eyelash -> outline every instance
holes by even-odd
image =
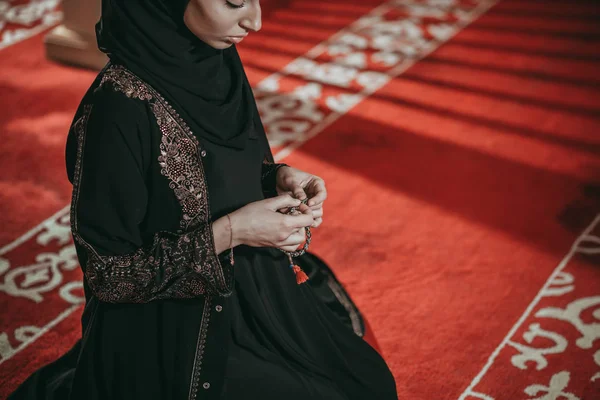
[[[244,7],[246,2],[245,0],[241,2],[243,3],[239,5],[235,4],[234,4],[226,0],[226,2],[225,2],[228,7],[234,9],[239,9]]]

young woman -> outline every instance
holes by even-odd
[[[69,133],[66,156],[68,174],[73,186],[71,222],[77,252],[85,278],[86,305],[82,319],[83,337],[64,357],[34,373],[10,398],[95,399],[179,399],[396,400],[395,381],[381,356],[360,337],[365,332],[359,313],[326,265],[308,253],[297,260],[312,279],[300,285],[283,251],[293,251],[305,241],[305,227],[321,225],[326,191],[322,179],[282,164],[274,164],[252,93],[234,44],[261,28],[260,0],[104,0],[97,35],[100,49],[111,58],[83,98]],[[289,207],[297,207],[298,213],[288,214]]]

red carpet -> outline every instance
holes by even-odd
[[[452,37],[454,31],[472,20],[491,3],[482,1],[360,1],[357,5],[343,1],[289,0],[269,8],[262,30],[239,46],[278,159],[324,177],[329,191],[324,225],[315,232],[312,250],[331,264],[368,319],[397,380],[399,399],[489,399],[600,400],[600,203],[600,7],[596,1],[502,0]],[[44,58],[41,34],[0,50],[0,129],[0,224],[0,399],[35,369],[59,356],[79,337],[80,279],[65,211],[71,196],[63,164],[64,139],[74,111],[95,73],[53,64]],[[332,36],[345,27],[345,35]]]

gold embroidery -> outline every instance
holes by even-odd
[[[197,339],[196,352],[192,371],[189,395],[188,400],[196,400],[198,393],[200,376],[203,357],[206,343],[212,300],[211,296],[206,296],[203,310],[199,332]]]
[[[161,95],[127,69],[119,65],[111,65],[105,72],[100,84],[111,83],[115,89],[133,98],[148,101],[162,134],[159,161],[161,168],[161,174],[169,179],[169,185],[182,207],[182,215],[179,226],[185,231],[196,229],[203,224],[208,228],[200,229],[199,246],[195,249],[198,253],[195,262],[196,272],[202,274],[212,288],[222,295],[229,295],[232,289],[233,273],[231,267],[224,271],[214,250],[214,240],[210,223],[209,203],[204,170],[200,157],[200,144],[187,125],[179,115]]]
[[[86,277],[90,285],[101,300],[112,302],[144,302],[162,298],[183,298],[194,297],[207,292],[228,295],[232,292],[233,274],[231,267],[224,271],[215,251],[204,170],[199,154],[200,145],[185,123],[167,102],[153,89],[122,66],[113,65],[106,69],[97,90],[104,85],[110,84],[112,88],[130,97],[148,102],[161,132],[160,155],[158,161],[161,167],[161,174],[168,178],[170,187],[181,205],[180,234],[157,232],[152,243],[130,254],[115,256],[101,256],[78,235],[77,220],[73,206],[72,215],[74,238],[87,249]],[[79,138],[73,196],[73,204],[77,204],[87,120],[91,111],[91,106],[85,106],[83,116],[72,126]]]
[[[161,174],[168,178],[170,182],[170,187],[174,192],[182,207],[182,217],[180,221],[181,228],[185,230],[193,229],[202,223],[208,222],[207,189],[205,184],[203,167],[199,157],[199,144],[197,138],[193,136],[189,128],[167,102],[156,92],[132,73],[122,66],[114,65],[106,70],[99,87],[111,82],[114,89],[123,93],[129,97],[151,102],[152,110],[162,134],[160,149],[161,154],[158,159],[161,167]]]
[[[74,171],[73,190],[71,209],[71,220],[72,230],[75,241],[86,249],[87,259],[85,266],[86,280],[99,300],[107,302],[126,302],[141,303],[163,298],[186,298],[195,297],[206,292],[203,279],[187,266],[189,255],[195,254],[197,247],[204,244],[201,237],[207,235],[196,235],[194,231],[175,240],[164,233],[155,235],[152,245],[138,250],[132,254],[116,256],[102,256],[79,235],[77,208],[79,199],[82,167],[87,124],[92,109],[92,105],[85,105],[81,116],[73,125],[74,132],[77,136],[77,154]],[[161,280],[155,279],[162,268]]]
[[[158,161],[161,167],[161,174],[169,179],[169,186],[174,192],[182,208],[180,227],[188,232],[181,235],[165,232],[155,234],[153,243],[131,254],[119,256],[101,256],[78,235],[76,208],[78,203],[86,128],[92,106],[85,106],[83,114],[72,126],[78,138],[78,144],[71,211],[72,230],[76,241],[87,249],[86,279],[99,300],[113,302],[125,301],[132,302],[145,302],[162,298],[181,298],[205,295],[204,308],[197,341],[189,393],[189,399],[196,399],[208,331],[212,298],[209,293],[216,292],[225,296],[232,292],[233,272],[231,268],[227,268],[227,278],[215,252],[207,190],[203,166],[199,156],[200,145],[188,127],[171,106],[155,91],[123,67],[112,65],[105,71],[99,87],[109,83],[117,90],[129,97],[149,102],[162,134]],[[194,270],[190,269],[190,264],[194,265]]]
[[[148,88],[142,81],[138,79],[131,73],[121,66],[111,66],[105,71],[98,88],[103,87],[108,81],[112,84],[116,90],[124,93],[127,97],[147,101],[152,99],[153,97]]]
[[[77,146],[76,159],[74,168],[74,172],[72,198],[70,210],[70,216],[71,228],[74,233],[78,232],[78,221],[76,217],[76,205],[78,204],[79,194],[79,182],[81,175],[81,167],[83,155],[83,150],[85,142],[85,132],[89,118],[92,109],[92,105],[85,105],[83,108],[82,114],[73,124],[72,129],[76,136],[77,140]]]

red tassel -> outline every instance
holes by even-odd
[[[295,272],[297,284],[301,284],[307,282],[309,279],[305,272],[299,267],[299,266],[295,265],[293,267],[294,274]]]

